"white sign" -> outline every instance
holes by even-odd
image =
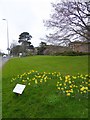
[[[27,85],[17,84],[13,90],[14,93],[22,94],[22,93],[24,90],[26,86]]]

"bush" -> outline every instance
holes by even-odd
[[[64,51],[63,53],[57,52],[53,54],[57,56],[59,55],[66,56],[79,56],[86,55],[90,55],[90,53],[79,52],[69,51],[70,52]]]

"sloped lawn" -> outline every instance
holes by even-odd
[[[67,56],[33,56],[31,57],[19,58],[15,58],[11,59],[3,66],[2,83],[3,88],[2,91],[2,105],[3,109],[2,110],[2,114],[3,118],[87,118],[88,116],[88,93],[89,91],[88,86],[90,86],[90,77],[88,73],[88,56],[77,56],[73,57]],[[22,95],[17,95],[12,92],[13,89],[17,83],[23,84],[27,85]]]

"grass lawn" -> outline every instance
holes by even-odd
[[[37,56],[30,56],[32,57],[17,58],[13,58],[8,61],[3,67],[2,72],[2,89],[2,114],[3,118],[87,118],[88,116],[88,98],[87,91],[85,91],[87,87],[87,79],[85,75],[87,76],[88,72],[88,56]],[[24,93],[20,96],[18,96],[12,92],[13,88],[15,87],[16,83],[21,83],[26,84],[26,87]],[[83,94],[83,90],[79,90],[82,94],[78,95],[76,92],[74,97],[73,91],[71,94],[69,90],[65,91],[64,81],[66,81],[67,79],[66,87],[74,86],[73,81],[76,85],[77,83],[77,88],[79,89],[83,88],[85,92]],[[60,92],[59,87],[60,89],[62,83],[64,88]],[[79,72],[80,76],[75,78]],[[76,91],[76,87],[71,89]],[[68,95],[65,93],[69,91]],[[62,77],[65,76],[67,77]],[[80,87],[81,84],[81,88]]]
[[[2,117],[2,70],[0,68],[0,120]]]

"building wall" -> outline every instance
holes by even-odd
[[[44,54],[48,55],[46,54],[50,55],[51,54],[52,55],[56,53],[62,53],[66,51],[67,51],[67,52],[72,50],[68,47],[58,46],[51,45],[48,45],[44,51]]]
[[[90,48],[89,50],[90,46],[90,43],[79,43],[81,42],[75,43],[74,42],[70,44],[70,47],[73,51],[78,52],[86,52],[84,53],[90,52]]]

